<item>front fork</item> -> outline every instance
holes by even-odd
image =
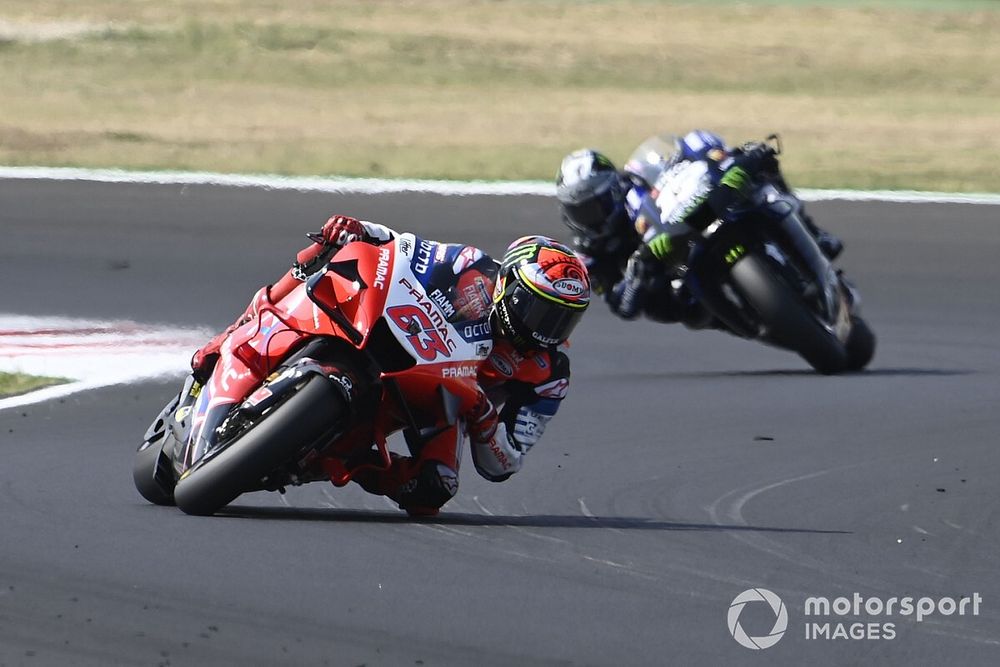
[[[144,435],[144,445],[160,445],[165,453],[173,463],[188,438],[191,423],[190,416],[193,406],[201,392],[202,386],[191,374],[186,377],[179,393],[170,400],[153,421]]]
[[[782,192],[771,184],[759,189],[753,201],[754,208],[764,213],[776,234],[776,241],[807,279],[803,296],[814,304],[826,321],[833,323],[838,319],[842,304],[840,289],[840,280],[833,266],[823,253],[801,214],[801,203],[793,196]]]

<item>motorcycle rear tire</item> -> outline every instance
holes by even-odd
[[[852,328],[846,344],[847,357],[846,370],[851,371],[859,371],[866,367],[873,357],[876,347],[876,336],[866,321],[859,317],[852,315]]]
[[[167,403],[147,431],[143,442],[137,450],[133,464],[133,479],[135,487],[142,497],[151,503],[163,506],[174,506],[173,492],[174,476],[170,454],[164,448],[176,446],[176,440],[172,437],[168,421],[172,420],[181,397],[177,396]]]
[[[261,480],[280,466],[311,446],[331,437],[347,417],[347,405],[343,393],[325,377],[314,375],[283,403],[277,406],[256,425],[221,452],[205,462],[196,465],[179,480],[174,490],[174,499],[178,507],[188,515],[210,516],[227,505],[248,489],[258,488]]]
[[[767,339],[782,347],[796,351],[803,358],[819,373],[828,375],[842,372],[847,366],[847,352],[843,344],[830,332],[825,329],[789,285],[772,269],[767,261],[752,254],[747,254],[734,265],[731,274],[743,297],[757,313],[767,330]]]
[[[164,506],[174,506],[173,487],[173,475],[169,458],[163,451],[166,444],[173,445],[173,440],[168,437],[162,437],[156,442],[150,443],[136,453],[133,465],[133,479],[136,489],[144,499],[153,504]]]

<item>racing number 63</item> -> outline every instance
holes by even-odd
[[[446,344],[426,313],[414,305],[399,305],[387,309],[386,313],[399,328],[408,334],[406,337],[408,341],[421,358],[427,361],[432,361],[437,358],[439,353],[446,357],[450,357],[450,353]]]

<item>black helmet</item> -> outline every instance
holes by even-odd
[[[563,158],[557,178],[557,196],[562,209],[564,223],[577,234],[592,241],[599,241],[615,233],[619,225],[628,221],[625,212],[625,194],[621,179],[613,163],[603,154],[591,149],[581,149]]]
[[[501,332],[519,349],[536,348],[561,344],[566,341],[588,307],[590,300],[590,283],[586,268],[572,250],[548,237],[540,236],[525,236],[511,243],[503,257],[494,292],[494,306]]]

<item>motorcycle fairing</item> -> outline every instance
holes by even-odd
[[[415,246],[415,237],[404,235],[389,244],[377,246],[357,242],[344,247],[323,270],[295,289],[278,303],[260,308],[257,318],[236,329],[222,345],[219,360],[192,410],[190,431],[180,465],[182,471],[210,454],[235,407],[271,401],[269,384],[284,379],[276,371],[286,358],[306,340],[320,335],[348,341],[359,350],[365,350],[378,323],[382,320],[400,348],[413,360],[413,367],[379,374],[384,386],[380,404],[397,406],[386,408],[384,420],[356,436],[372,438],[384,452],[385,434],[402,427],[435,423],[442,407],[435,387],[444,387],[460,398],[460,410],[470,410],[475,399],[474,387],[479,367],[492,350],[492,340],[478,334],[470,342],[445,318],[441,308],[432,301],[412,269],[413,262],[393,261],[404,245]]]

